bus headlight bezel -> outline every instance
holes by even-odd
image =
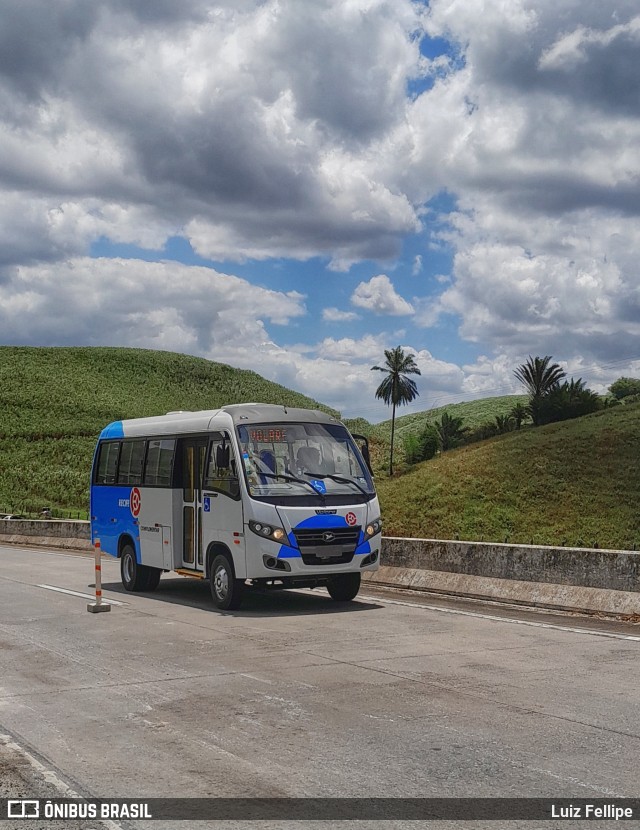
[[[250,520],[248,523],[249,529],[258,536],[263,539],[282,544],[287,544],[287,536],[285,530],[281,527],[270,524],[266,522],[261,522]]]
[[[382,521],[379,516],[378,518],[372,521],[367,523],[364,532],[364,541],[368,540],[377,534],[381,532],[382,528]]]

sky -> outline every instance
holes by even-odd
[[[568,372],[601,393],[620,375],[640,376],[640,9],[637,0],[313,0],[180,0],[0,0],[0,343],[6,345],[102,345],[174,350],[249,369],[339,409],[344,416],[383,420],[390,411],[374,397],[385,350],[399,345],[416,358],[419,397],[404,413],[480,397],[521,392],[512,370],[530,355],[552,355]]]

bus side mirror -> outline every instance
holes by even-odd
[[[230,464],[229,463],[230,455],[229,450],[229,446],[223,443],[216,447],[216,467],[219,469],[229,469]]]
[[[371,464],[369,451],[368,440],[365,436],[357,434],[353,434],[353,438],[363,443],[359,448],[360,450],[369,472],[372,476],[374,475]]]

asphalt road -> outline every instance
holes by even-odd
[[[117,561],[103,560],[104,595],[116,602],[110,613],[92,615],[85,611],[94,577],[90,556],[0,547],[0,795],[78,794],[91,797],[494,797],[601,798],[639,797],[640,709],[640,626],[367,589],[348,607],[336,605],[322,590],[249,595],[241,611],[224,613],[213,610],[206,583],[165,575],[156,594],[132,595],[121,588]],[[386,821],[344,824],[345,828],[382,827]],[[259,828],[295,826],[293,822],[256,824]],[[445,822],[433,826],[473,827],[476,823]],[[65,827],[101,827],[100,823],[66,823]],[[541,826],[578,826],[573,822],[547,822]],[[181,821],[179,828],[208,825]],[[535,827],[535,822],[520,822],[513,827]],[[418,827],[415,821],[387,825]],[[160,830],[164,821],[144,824]],[[512,826],[495,822],[477,827]]]

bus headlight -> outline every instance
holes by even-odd
[[[367,524],[364,533],[364,540],[366,541],[381,531],[382,527],[382,522],[380,518],[379,518]]]
[[[249,523],[249,529],[257,535],[265,539],[279,543],[285,543],[287,539],[286,534],[283,528],[274,526],[264,523],[251,520]]]

